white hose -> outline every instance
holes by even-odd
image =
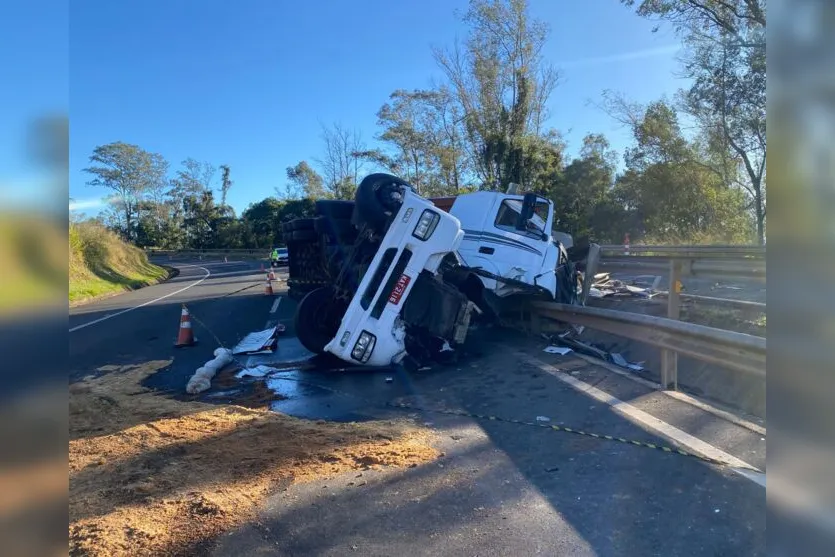
[[[211,380],[220,370],[233,361],[233,358],[230,350],[223,348],[219,348],[214,351],[215,358],[207,362],[202,367],[198,368],[194,374],[189,380],[186,386],[186,391],[190,394],[196,394],[204,391],[210,388],[211,384]]]

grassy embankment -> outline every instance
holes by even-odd
[[[69,302],[75,303],[142,287],[158,282],[168,276],[168,270],[149,262],[143,251],[123,241],[113,233],[97,225],[85,223],[71,225],[69,232]]]

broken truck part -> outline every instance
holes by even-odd
[[[532,299],[581,304],[582,279],[575,262],[589,251],[589,246],[572,246],[573,257],[553,233],[554,203],[535,194],[480,192],[433,200],[419,196],[412,185],[394,176],[380,173],[367,176],[358,187],[354,201],[316,201],[316,218],[291,220],[282,227],[289,252],[289,295],[299,300],[295,318],[296,333],[301,343],[314,353],[328,352],[350,363],[377,366],[406,362],[419,365],[464,343],[472,318],[495,318]]]

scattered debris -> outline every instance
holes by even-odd
[[[543,416],[537,416],[536,419],[536,421],[543,422],[549,422],[551,421],[549,417]]]
[[[648,288],[641,287],[636,285],[636,279],[629,284],[621,280],[615,279],[611,279],[608,273],[600,273],[595,276],[595,281],[589,290],[589,296],[595,298],[601,298],[624,295],[649,299],[658,294],[655,289],[657,281],[654,282],[652,287]]]
[[[569,331],[558,336],[554,339],[552,341],[558,342],[571,348],[577,352],[595,357],[604,360],[609,360],[608,356],[608,352],[593,345],[576,339],[571,336],[570,331]]]
[[[237,378],[250,377],[264,377],[281,370],[264,365],[260,365],[250,368],[246,368],[237,373],[236,376]]]
[[[610,361],[616,365],[634,371],[643,371],[644,369],[641,364],[644,362],[636,363],[631,363],[626,360],[620,353],[609,353]]]
[[[611,360],[612,362],[622,367],[627,367],[628,363],[624,357],[621,354],[617,353],[612,353],[610,354]]]
[[[262,331],[250,333],[232,349],[232,354],[238,355],[241,354],[259,354],[272,353],[277,343],[276,335],[278,331],[278,327],[273,327]]]
[[[198,368],[194,374],[189,380],[186,386],[186,392],[190,394],[196,394],[209,389],[211,385],[211,379],[224,367],[233,361],[232,354],[228,349],[223,348],[219,348],[214,351],[215,358],[207,362],[202,367]]]
[[[556,346],[549,346],[544,349],[545,352],[563,354],[567,353],[573,350],[614,364],[632,371],[644,371],[643,362],[631,363],[620,353],[610,352],[591,343],[578,340],[576,337],[580,335],[584,329],[582,327],[578,332],[576,328],[574,330],[570,329],[564,332],[548,338],[551,341],[565,346],[564,347]]]

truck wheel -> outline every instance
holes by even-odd
[[[310,218],[299,218],[287,222],[282,224],[282,231],[287,233],[298,230],[314,230],[314,219]]]
[[[347,200],[317,200],[315,203],[315,210],[317,215],[331,219],[341,219],[345,220],[350,219],[353,213],[355,202]]]
[[[310,351],[316,354],[322,353],[326,344],[332,340],[338,330],[347,307],[343,301],[336,299],[333,287],[325,286],[313,290],[307,293],[297,306],[294,321],[296,334],[301,344]]]
[[[356,235],[356,230],[351,223],[349,219],[333,219],[326,217],[319,217],[315,219],[314,228],[317,233],[339,240],[350,238]]]
[[[303,229],[299,229],[286,233],[286,242],[294,242],[298,243],[303,242],[308,242],[316,240],[318,237],[317,233],[313,230]]]
[[[385,173],[375,173],[365,177],[359,185],[356,191],[354,212],[352,218],[353,224],[359,228],[363,223],[378,231],[383,230],[389,217],[398,210],[402,202],[402,193],[405,188],[414,189],[411,185],[399,178]]]

